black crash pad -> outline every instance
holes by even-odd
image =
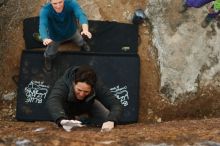
[[[93,36],[92,39],[88,39],[87,41],[91,47],[92,51],[95,52],[103,52],[108,53],[106,52],[121,53],[137,53],[138,43],[138,25],[124,23],[120,23],[112,21],[107,21],[89,20],[89,29]],[[24,19],[23,24],[23,31],[26,49],[42,48],[46,47],[40,42],[37,42],[37,41],[33,39],[33,33],[39,31],[39,17],[30,17],[32,18],[28,18]]]
[[[120,123],[132,123],[137,122],[138,118],[139,98],[139,70],[140,66],[139,61],[139,56],[136,54],[113,54],[93,53],[71,52],[60,52],[55,61],[55,65],[52,72],[48,73],[43,70],[43,65],[44,59],[42,51],[38,51],[24,50],[21,57],[20,72],[19,76],[17,101],[16,118],[23,121],[51,121],[50,117],[46,110],[45,103],[52,87],[57,79],[62,75],[67,68],[73,65],[89,64],[89,65],[93,66],[97,73],[116,96],[123,106],[124,110],[123,115],[120,120]]]

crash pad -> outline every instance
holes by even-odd
[[[127,23],[121,23],[113,21],[105,21],[93,20],[89,20],[89,29],[92,34],[92,39],[86,39],[91,48],[92,52],[104,52],[106,53],[110,52],[117,53],[137,53],[138,43],[138,25],[131,24]],[[33,33],[39,32],[39,18],[37,15],[36,17],[32,17],[24,19],[23,24],[23,35],[25,43],[25,49],[27,49],[45,48],[45,46],[41,43],[43,42],[36,41],[33,37]]]
[[[61,76],[68,67],[72,66],[76,66],[84,64],[88,64],[92,66],[95,70],[97,74],[110,89],[113,94],[117,97],[123,107],[124,111],[119,123],[124,124],[137,122],[138,118],[139,100],[139,78],[140,62],[138,54],[123,54],[95,53],[73,52],[60,52],[56,58],[54,62],[53,70],[51,72],[47,72],[43,70],[44,62],[43,51],[23,50],[21,57],[17,99],[16,116],[17,120],[26,121],[50,121],[52,120],[48,113],[45,103],[52,87],[57,79]]]

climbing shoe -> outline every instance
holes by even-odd
[[[44,69],[48,72],[50,72],[52,69],[53,64],[52,63],[52,59],[51,59],[47,57],[45,57],[44,64]]]
[[[81,47],[80,46],[81,50],[81,51],[86,52],[90,52],[91,50],[90,46],[89,46],[85,41]]]

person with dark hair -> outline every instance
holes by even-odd
[[[70,131],[74,127],[81,127],[84,125],[89,125],[102,126],[101,131],[110,131],[118,121],[119,118],[122,114],[122,107],[119,101],[110,91],[97,76],[94,70],[90,66],[86,65],[81,66],[73,67],[68,68],[65,72],[63,76],[57,80],[54,86],[51,91],[46,103],[47,107],[52,118],[59,126],[63,127],[66,131]]]
[[[199,8],[209,3],[210,5],[208,6],[208,10],[209,12],[204,19],[201,24],[201,25],[203,28],[207,27],[210,23],[212,21],[220,14],[220,0],[181,0],[181,3],[179,11],[181,13],[185,12],[189,7]]]
[[[80,47],[81,47],[81,51],[90,51],[90,48],[88,44],[84,40],[82,36],[84,36],[90,39],[92,35],[89,31],[88,21],[87,17],[84,12],[79,5],[76,0],[50,0],[41,8],[40,12],[39,29],[39,33],[34,33],[33,36],[36,40],[42,40],[43,44],[47,47],[44,54],[45,60],[45,68],[48,72],[52,70],[52,61],[56,56],[58,49],[59,45],[64,42],[68,40],[72,40],[74,42]],[[81,26],[82,30],[80,33],[77,27],[78,23],[78,21]]]

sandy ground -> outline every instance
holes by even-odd
[[[209,142],[210,144],[215,143],[219,145],[220,139],[220,119],[207,119],[198,121],[194,120],[188,120],[176,121],[153,124],[146,124],[142,123],[126,125],[118,125],[115,129],[110,132],[100,132],[100,128],[86,127],[74,129],[70,132],[65,132],[62,128],[58,128],[55,124],[48,122],[35,122],[31,123],[17,122],[10,122],[0,121],[1,127],[0,135],[1,135],[0,141],[0,145],[12,145],[19,142],[23,142],[29,140],[27,143],[35,145],[59,145],[84,146],[96,145],[94,146],[105,145],[115,145],[113,146],[122,145],[127,146],[140,145],[147,146],[151,144],[184,145],[196,145],[198,142],[201,145]]]

